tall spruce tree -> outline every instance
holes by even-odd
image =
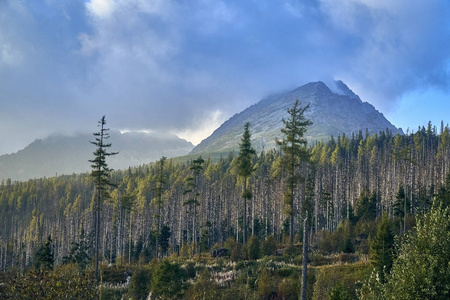
[[[106,157],[118,154],[118,152],[108,152],[108,148],[112,145],[106,141],[110,138],[109,133],[109,128],[106,128],[106,120],[104,115],[98,123],[99,131],[94,133],[95,141],[91,141],[89,142],[97,147],[94,153],[94,160],[89,160],[92,169],[91,174],[95,187],[94,220],[95,228],[95,276],[98,281],[98,273],[99,255],[100,237],[101,215],[103,201],[111,197],[108,189],[113,185],[110,180],[110,172],[112,171],[106,162]]]
[[[191,172],[192,170],[192,175],[186,178],[187,189],[182,193],[191,195],[187,199],[182,205],[189,205],[192,215],[192,233],[191,233],[194,250],[193,252],[196,253],[196,246],[198,234],[197,235],[198,230],[197,226],[197,208],[200,204],[199,197],[200,197],[200,193],[198,189],[198,185],[199,177],[203,168],[204,159],[201,156],[196,159],[192,161],[192,165],[190,167]]]
[[[281,133],[285,136],[282,140],[276,140],[276,144],[280,146],[283,156],[283,163],[288,175],[288,182],[287,189],[284,196],[285,206],[285,213],[288,215],[290,223],[290,244],[293,245],[294,233],[294,197],[295,199],[294,191],[301,177],[298,171],[302,161],[304,162],[309,160],[309,154],[306,147],[307,141],[304,136],[308,128],[313,122],[304,116],[306,109],[309,109],[309,104],[303,107],[297,99],[293,107],[287,110],[289,115],[288,119],[283,118],[282,121],[285,127],[281,129]]]
[[[256,155],[256,151],[252,148],[251,143],[251,134],[249,128],[250,124],[248,121],[244,126],[244,131],[240,145],[239,143],[240,151],[237,159],[238,169],[238,174],[243,180],[243,188],[242,197],[244,200],[243,230],[243,242],[245,245],[247,238],[247,200],[250,200],[252,197],[252,193],[248,186],[248,181],[250,177],[254,171],[253,161],[253,157]]]
[[[167,177],[164,170],[165,163],[167,159],[164,155],[158,162],[156,180],[156,185],[154,189],[155,193],[155,197],[152,201],[153,204],[156,204],[157,208],[155,215],[156,221],[154,231],[156,237],[159,237],[161,230],[161,208],[163,201],[163,196],[166,184],[167,184]],[[155,249],[158,257],[159,243],[158,238],[156,238],[156,245]]]

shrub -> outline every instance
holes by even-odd
[[[261,271],[259,278],[257,282],[257,293],[258,299],[273,299],[276,294],[277,289],[277,285],[275,280],[274,279],[273,274],[271,274],[267,268],[263,268]]]
[[[375,286],[372,288],[371,284],[375,282],[374,278],[370,278],[365,284],[362,290],[363,299],[374,299],[383,295],[387,299],[448,299],[450,289],[450,208],[445,208],[434,206],[429,212],[418,219],[415,231],[412,231],[404,237],[401,244],[398,249],[398,255],[394,260],[393,266],[390,274],[386,276],[386,283],[383,285],[379,279],[380,286]]]
[[[295,300],[299,299],[300,282],[302,282],[296,278],[288,277],[290,278],[286,278],[281,281],[278,287],[278,295],[282,298],[280,299],[291,300]]]
[[[302,254],[301,251],[301,249],[294,246],[289,246],[286,248],[285,249],[283,253],[283,256],[288,257],[294,257]]]
[[[329,298],[331,300],[350,300],[352,299],[346,287],[340,282],[333,287],[330,293]]]
[[[188,262],[185,267],[185,274],[187,278],[191,279],[195,278],[197,272],[196,271],[195,267],[195,263],[191,262]]]
[[[283,278],[291,276],[293,273],[293,269],[291,268],[282,268],[276,271],[276,272],[278,276]]]
[[[211,279],[211,274],[206,267],[200,274],[198,278],[193,285],[190,286],[186,294],[186,299],[193,299],[214,300],[219,298],[219,293],[217,285],[213,279]]]
[[[253,260],[258,260],[256,259],[260,258],[260,243],[258,237],[253,235],[249,239],[246,246],[246,250],[248,259]]]
[[[170,263],[168,259],[164,259],[157,266],[152,276],[151,289],[154,295],[159,297],[162,299],[170,299],[179,298],[183,295],[183,290],[185,287],[185,274],[183,269],[176,263]]]
[[[266,237],[266,239],[262,242],[261,247],[261,254],[265,256],[274,255],[276,255],[275,254],[277,247],[277,243],[275,238],[271,235],[270,235]]]
[[[231,260],[233,261],[237,261],[241,259],[242,259],[241,249],[241,245],[237,242],[231,237],[230,237],[226,240],[225,245],[225,249],[226,247],[229,251]]]
[[[356,264],[325,266],[321,267],[319,272],[317,275],[314,285],[313,299],[318,300],[323,299],[327,299],[333,289],[338,283],[342,283],[350,294],[351,299],[357,299],[356,291],[362,281],[363,281],[368,277],[372,269],[371,265],[368,263],[356,263]]]
[[[92,275],[78,275],[78,267],[67,266],[63,269],[59,269],[52,272],[48,271],[42,272],[31,271],[24,274],[13,277],[4,287],[2,298],[9,299],[34,299],[38,296],[41,299],[94,299],[98,298],[98,291],[95,279]]]
[[[150,291],[150,287],[152,275],[152,271],[149,267],[140,268],[135,270],[132,277],[128,287],[128,297],[138,300],[139,299],[146,299]]]

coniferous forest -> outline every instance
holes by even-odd
[[[67,275],[75,298],[96,297],[103,291],[93,277],[96,242],[96,211],[101,206],[99,232],[100,282],[116,282],[120,288],[103,297],[143,299],[151,292],[163,299],[232,299],[296,299],[300,298],[302,249],[306,224],[309,243],[309,258],[307,299],[380,299],[400,299],[395,289],[404,288],[401,270],[425,268],[426,264],[414,267],[399,259],[399,253],[417,253],[424,243],[419,234],[421,230],[432,235],[437,223],[442,225],[441,232],[428,240],[440,240],[440,250],[448,246],[448,204],[450,192],[450,129],[442,124],[439,129],[430,123],[415,132],[394,136],[388,131],[372,135],[362,132],[349,136],[344,135],[307,145],[305,158],[295,166],[296,184],[292,186],[281,147],[250,155],[250,172],[244,172],[238,151],[214,160],[206,156],[186,161],[162,158],[155,163],[111,172],[109,194],[99,202],[91,174],[77,174],[36,179],[20,182],[2,181],[0,187],[0,268],[5,283],[0,289],[5,297],[33,291],[33,286],[54,285]],[[415,291],[421,297],[408,299],[443,299],[449,294],[448,283],[442,282],[443,288]],[[430,252],[436,278],[449,279],[448,255],[441,261]]]

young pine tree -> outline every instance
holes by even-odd
[[[380,280],[384,282],[386,274],[389,274],[392,268],[393,261],[394,247],[394,235],[392,231],[391,224],[390,220],[388,219],[387,215],[383,215],[382,220],[378,227],[377,233],[375,237],[370,244],[371,262],[379,276]]]
[[[244,205],[243,228],[243,243],[245,244],[247,240],[247,200],[250,200],[252,197],[252,193],[248,186],[248,181],[250,177],[254,171],[253,161],[253,157],[256,155],[256,151],[252,148],[250,138],[251,140],[251,134],[249,129],[250,123],[247,122],[244,127],[244,132],[241,141],[239,145],[240,149],[239,155],[237,159],[238,167],[238,174],[243,180],[243,189],[242,196],[244,200]]]
[[[306,147],[307,141],[304,136],[308,127],[313,123],[303,115],[309,107],[309,104],[304,107],[302,107],[300,102],[297,99],[293,107],[287,110],[289,114],[289,119],[281,119],[285,127],[280,130],[285,137],[281,140],[276,139],[276,142],[281,148],[283,156],[283,163],[288,174],[288,182],[287,189],[285,193],[285,197],[286,213],[289,217],[290,224],[290,244],[292,245],[294,237],[294,199],[295,197],[294,192],[297,185],[301,178],[298,173],[298,169],[302,161],[309,161],[309,154]]]
[[[99,255],[100,237],[101,215],[102,205],[104,200],[110,198],[109,187],[114,185],[110,181],[110,172],[113,170],[108,167],[106,161],[106,157],[118,154],[118,152],[108,152],[108,148],[111,147],[111,143],[106,142],[109,138],[109,128],[106,128],[106,120],[104,115],[98,123],[98,127],[100,127],[100,131],[93,133],[95,140],[89,142],[97,147],[94,153],[94,160],[89,160],[92,169],[91,176],[93,179],[95,187],[95,202],[94,206],[95,226],[95,276],[98,281],[98,273]]]
[[[47,240],[37,251],[35,255],[35,266],[37,270],[51,270],[53,269],[54,259],[54,255],[52,247],[52,241],[51,236],[48,236]]]

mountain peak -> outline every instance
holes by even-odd
[[[292,107],[297,99],[304,105],[310,104],[310,109],[306,111],[306,117],[312,120],[313,124],[308,129],[305,136],[310,140],[325,140],[333,136],[356,134],[360,131],[364,132],[367,130],[371,134],[389,130],[394,134],[403,132],[394,126],[379,112],[371,105],[362,101],[346,84],[339,80],[328,84],[321,81],[311,82],[286,93],[281,93],[269,96],[232,117],[218,128],[213,134],[194,148],[191,153],[208,152],[227,152],[239,149],[239,142],[243,132],[244,124],[250,121],[250,130],[252,134],[252,143],[257,151],[275,147],[275,138],[280,137],[280,131],[283,126],[281,119],[287,117],[287,109]]]
[[[358,99],[361,103],[362,101],[359,96],[354,93],[344,82],[340,80],[336,80],[335,82],[334,80],[335,88],[333,91],[334,92],[341,95],[345,95],[353,99]]]
[[[321,81],[316,81],[318,82],[311,82],[301,86],[293,90],[291,93],[295,93],[294,94],[299,92],[306,95],[308,94],[312,95],[321,96],[326,95],[332,93],[330,89],[325,83]]]

